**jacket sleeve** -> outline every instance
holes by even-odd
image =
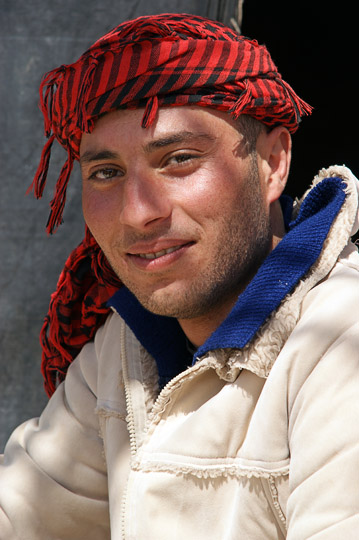
[[[289,435],[291,459],[290,472],[290,494],[287,506],[288,540],[336,540],[340,539],[351,540],[357,539],[359,534],[359,323],[355,323],[338,337],[322,336],[323,340],[329,341],[329,347],[306,379],[299,391],[290,414]]]
[[[94,344],[90,343],[85,347],[69,369],[65,382],[61,384],[49,402],[40,418],[31,420],[18,427],[10,438],[0,462],[0,540],[54,540],[60,538],[64,540],[101,540],[110,539],[106,469],[97,418],[95,414],[96,402],[97,361]]]

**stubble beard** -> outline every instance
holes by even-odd
[[[226,215],[219,226],[222,230],[217,239],[217,248],[212,251],[215,255],[206,268],[200,269],[195,279],[189,282],[184,290],[168,293],[161,291],[146,295],[141,288],[129,278],[124,278],[117,272],[120,278],[147,310],[156,314],[184,320],[206,316],[229,299],[238,297],[253,277],[270,250],[272,236],[269,215],[264,205],[256,159],[253,159],[251,170],[247,182],[249,189],[244,190],[246,194],[238,202],[238,210],[229,220]]]

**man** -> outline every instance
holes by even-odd
[[[43,369],[48,393],[53,395],[42,416],[17,428],[7,445],[0,475],[0,538],[53,539],[261,539],[356,538],[358,527],[358,349],[359,256],[350,239],[358,227],[358,184],[345,166],[321,171],[304,198],[293,205],[282,193],[290,170],[291,134],[309,108],[280,77],[265,48],[216,22],[188,15],[159,15],[124,23],[102,38],[75,63],[50,72],[42,84],[42,106],[48,138],[34,184],[39,197],[45,184],[51,146],[56,137],[69,154],[60,175],[48,227],[52,231],[60,222],[73,161],[79,159],[83,181],[83,210],[88,229],[85,240],[71,255],[61,276],[42,334],[44,350]]]

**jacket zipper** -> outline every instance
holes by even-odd
[[[135,459],[138,449],[135,425],[135,416],[131,392],[126,344],[126,323],[121,319],[121,327],[120,331],[122,368],[127,416],[126,420],[129,436],[131,457]],[[195,368],[192,366],[169,381],[161,391],[154,403],[151,416],[153,417],[163,411],[170,399],[170,390],[175,388],[190,372],[207,370],[209,366],[200,366],[196,365]],[[121,536],[123,540],[126,538],[126,516],[129,481],[127,478],[127,484],[125,488],[121,508]]]
[[[129,387],[128,362],[127,358],[126,341],[125,342],[126,334],[126,327],[125,322],[121,320],[120,338],[121,346],[122,372],[124,387],[127,416],[126,420],[130,443],[130,452],[133,459],[137,452],[137,445],[135,427],[134,412],[131,393]],[[123,495],[123,498],[121,506],[121,538],[125,540],[125,520],[127,504],[127,496],[128,492],[129,478],[127,480]]]
[[[122,371],[124,385],[126,405],[127,415],[126,421],[129,434],[131,456],[134,457],[137,452],[137,446],[134,415],[134,410],[133,406],[131,393],[129,387],[128,363],[127,356],[125,337],[126,331],[126,327],[124,321],[121,321],[121,329],[120,333],[121,345]]]

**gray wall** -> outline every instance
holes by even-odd
[[[44,142],[42,116],[38,108],[38,87],[43,74],[63,63],[70,63],[78,58],[86,48],[107,31],[124,20],[147,14],[165,12],[186,12],[228,19],[234,11],[235,1],[194,0],[53,0],[0,0],[0,253],[0,452],[13,428],[26,419],[39,414],[47,400],[43,387],[40,365],[41,354],[38,337],[51,293],[55,288],[58,276],[71,249],[76,246],[83,236],[80,195],[80,181],[77,168],[70,182],[63,226],[52,236],[47,236],[45,229],[54,180],[66,156],[61,148],[53,152],[46,192],[41,201],[36,201],[32,194],[25,196],[25,192],[33,177]]]

